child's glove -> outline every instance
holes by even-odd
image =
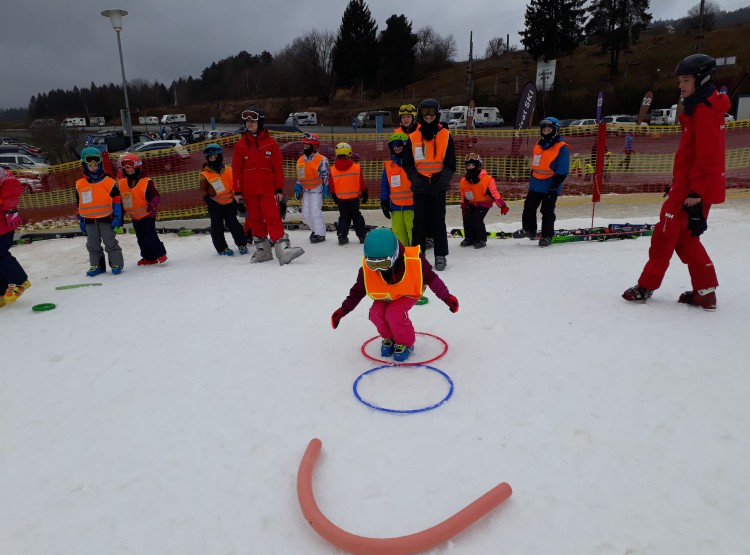
[[[381,203],[381,209],[384,215],[387,219],[390,219],[391,217],[390,202],[386,200],[382,200]]]
[[[347,313],[341,308],[336,309],[331,318],[331,324],[333,329],[337,328],[341,320]]]
[[[85,220],[82,216],[78,216],[79,227],[82,233],[86,236],[87,232]]]
[[[458,299],[454,296],[453,295],[449,295],[444,301],[448,306],[451,312],[453,313],[457,313],[459,309],[459,304]]]
[[[242,196],[237,196],[236,195],[235,200],[237,203],[237,213],[240,217],[245,218],[247,217],[247,209],[244,200]]]
[[[113,208],[112,229],[116,229],[122,227],[122,208],[121,204],[113,204]]]
[[[303,188],[300,183],[296,183],[295,186],[295,191],[294,196],[295,194],[295,199],[300,200],[303,194]]]
[[[363,191],[362,191],[360,199],[361,201],[361,203],[366,204],[368,201],[369,197],[368,190],[366,189]]]
[[[506,215],[509,211],[509,208],[505,202],[501,200],[496,200],[495,202],[500,209],[502,215]]]
[[[11,231],[15,230],[19,227],[21,223],[21,219],[19,215],[17,210],[14,209],[5,211],[5,217],[6,223]]]
[[[692,206],[683,206],[683,208],[688,215],[687,227],[691,232],[692,236],[698,237],[708,229],[707,222],[703,214],[702,202],[699,203]]]

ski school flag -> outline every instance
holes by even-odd
[[[651,107],[653,99],[653,95],[652,91],[648,91],[643,97],[637,119],[637,125],[641,126],[640,125],[645,119],[646,115],[649,111]]]
[[[537,88],[535,84],[531,82],[528,82],[522,91],[521,94],[514,127],[516,129],[524,129],[530,126],[532,115],[535,109],[537,96]]]
[[[517,130],[529,128],[536,105],[537,93],[536,85],[532,82],[528,82],[521,92],[514,128]],[[524,139],[517,134],[512,140],[511,149],[511,156],[516,157],[520,156],[520,149]]]

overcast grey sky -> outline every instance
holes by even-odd
[[[128,10],[121,35],[126,76],[129,80],[139,78],[167,83],[182,76],[199,76],[202,70],[213,62],[245,50],[255,55],[266,49],[273,54],[293,40],[315,28],[336,33],[348,0],[274,0],[268,3],[252,0],[77,0],[2,0],[0,15],[0,49],[3,59],[3,82],[0,88],[0,108],[25,107],[32,95],[58,88],[68,89],[121,81],[116,35],[107,19],[100,15],[101,10],[118,8]],[[441,36],[453,35],[458,44],[458,59],[468,59],[469,31],[474,30],[474,52],[483,53],[489,39],[510,34],[511,44],[519,45],[518,31],[523,28],[526,0],[429,1],[425,0],[371,0],[367,2],[381,32],[389,15],[403,13],[412,22],[414,31],[430,23]],[[698,0],[651,0],[651,10],[656,20],[682,17]],[[748,6],[748,0],[714,0],[726,11]]]

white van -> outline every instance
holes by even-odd
[[[376,127],[377,117],[382,117],[382,124],[384,128],[389,127],[393,125],[391,112],[386,110],[375,110],[373,111],[361,112],[356,116],[357,122],[357,126],[363,128],[372,127]]]
[[[671,111],[670,109],[652,109],[650,113],[650,125],[666,125]]]
[[[89,118],[89,125],[92,126],[103,126],[107,123],[105,123],[105,117],[94,116]]]
[[[468,114],[469,106],[454,106],[450,109],[449,113],[448,126],[451,129],[462,129],[466,128],[466,123]]]
[[[318,125],[318,120],[316,112],[296,112],[294,113],[290,113],[285,123],[286,125],[291,126]]]
[[[149,116],[145,117],[139,117],[139,124],[144,125],[158,125],[159,123],[159,119],[155,116]]]
[[[86,118],[76,117],[74,118],[68,118],[64,119],[61,125],[63,127],[86,127]]]
[[[164,114],[160,120],[161,124],[175,123],[179,123],[186,122],[186,114]]]
[[[677,104],[673,105],[672,105],[667,116],[665,123],[667,125],[675,125],[677,122]]]
[[[499,109],[495,107],[475,107],[474,123],[474,127],[478,128],[485,127],[498,127],[504,125],[504,119],[500,114]]]

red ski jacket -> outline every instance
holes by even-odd
[[[235,183],[235,190],[240,191],[245,195],[283,193],[284,185],[284,179],[282,157],[278,144],[270,135],[268,131],[264,129],[255,138],[247,131],[235,145],[232,167]]]
[[[9,171],[0,166],[0,236],[13,231],[7,224],[5,212],[9,210],[14,210],[18,208],[19,198],[23,191],[23,187],[19,180]]]
[[[691,117],[684,113],[679,117],[682,133],[674,160],[673,179],[669,196],[681,204],[690,192],[699,194],[706,205],[724,203],[725,197],[725,113],[731,106],[727,95],[714,92],[707,100],[708,104],[702,103],[697,104]]]

